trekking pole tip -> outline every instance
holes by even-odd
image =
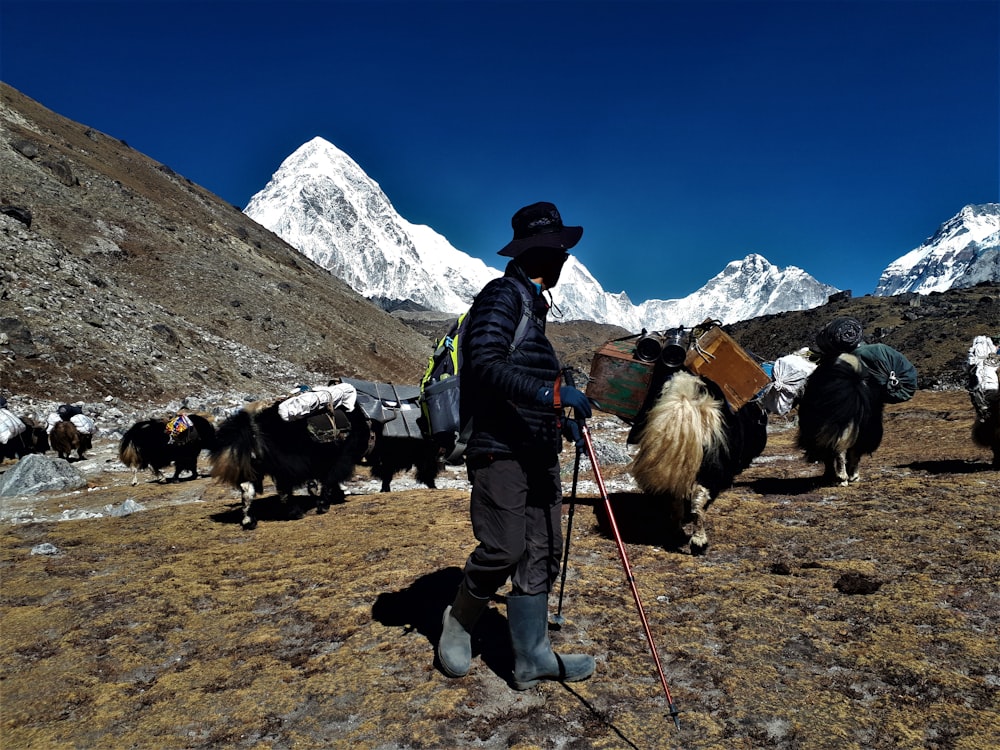
[[[669,703],[669,716],[672,718],[676,728],[679,732],[680,729],[679,718],[679,711],[673,703]]]

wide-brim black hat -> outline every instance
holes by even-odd
[[[511,222],[514,233],[513,239],[497,253],[514,259],[529,249],[538,248],[551,248],[567,250],[576,245],[582,236],[583,228],[578,226],[565,226],[555,205],[548,202],[539,202],[519,209],[513,216]]]

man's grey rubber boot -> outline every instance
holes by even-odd
[[[548,635],[548,597],[545,593],[528,596],[507,596],[507,613],[514,656],[513,687],[518,690],[528,689],[543,680],[555,680],[569,682],[584,680],[592,675],[595,669],[595,661],[591,656],[582,654],[557,655],[552,650]]]
[[[476,597],[469,592],[463,579],[454,602],[444,610],[441,635],[438,645],[438,659],[444,672],[451,677],[461,677],[467,674],[471,666],[471,633],[476,622],[488,603],[490,599]]]

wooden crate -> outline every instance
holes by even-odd
[[[722,389],[730,406],[735,410],[739,409],[754,397],[771,380],[759,364],[726,333],[717,326],[713,326],[698,338],[696,343],[688,351],[685,362],[685,368],[691,372],[709,378]]]
[[[596,352],[591,365],[590,379],[586,388],[586,395],[595,402],[595,408],[615,414],[629,422],[634,419],[644,403],[653,374],[654,363],[638,361],[633,355],[636,338],[608,341]]]

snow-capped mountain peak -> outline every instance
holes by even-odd
[[[918,247],[896,259],[882,272],[875,294],[881,296],[910,292],[927,293],[971,286],[983,281],[1000,281],[1000,202],[966,206],[956,215],[941,225],[935,234]]]
[[[679,300],[649,300],[640,306],[646,328],[660,330],[681,325],[690,327],[709,319],[720,319],[723,324],[789,310],[808,309],[825,303],[836,288],[819,282],[797,267],[791,266],[781,269],[771,263],[760,254],[752,253],[741,260],[731,262],[699,290]]]
[[[430,309],[455,312],[466,309],[480,288],[500,272],[454,248],[444,237],[427,226],[411,224],[398,214],[378,184],[368,176],[352,158],[324,139],[317,136],[293,152],[280,166],[263,190],[254,195],[244,212],[365,296],[393,300],[411,300]]]

